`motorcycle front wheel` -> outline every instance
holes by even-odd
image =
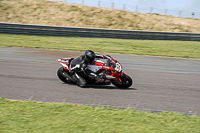
[[[119,83],[116,79],[111,81],[113,85],[114,85],[119,88],[128,88],[132,85],[133,81],[132,81],[131,77],[125,74],[122,78],[121,76],[120,78],[122,82],[123,83]]]

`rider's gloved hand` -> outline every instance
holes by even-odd
[[[80,65],[81,70],[85,72],[85,71],[87,68],[87,64],[83,63],[81,64]]]

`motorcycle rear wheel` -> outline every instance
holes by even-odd
[[[131,77],[125,74],[123,77],[120,77],[122,82],[123,83],[119,83],[117,80],[113,80],[111,81],[113,85],[114,85],[119,88],[128,88],[132,85],[133,81],[132,81]]]
[[[69,83],[73,81],[66,80],[68,79],[63,76],[63,73],[68,74],[69,74],[69,71],[65,70],[64,67],[60,67],[57,72],[57,75],[59,79],[65,83]]]

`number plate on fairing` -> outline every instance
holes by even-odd
[[[119,72],[123,71],[122,70],[122,67],[121,66],[117,61],[116,65],[115,70]]]

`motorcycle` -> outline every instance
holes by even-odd
[[[92,64],[88,64],[87,69],[89,69],[94,76],[89,76],[83,71],[78,72],[79,76],[80,75],[86,80],[87,84],[98,85],[110,85],[111,83],[117,87],[120,88],[129,88],[132,84],[133,81],[132,81],[131,77],[126,74],[122,72],[122,65],[116,60],[109,55],[106,55],[104,59],[96,58]],[[57,74],[58,78],[65,83],[71,84],[75,84],[76,82],[76,80],[70,75],[69,70],[71,61],[75,59],[73,58],[60,58],[56,60],[63,66],[58,69]]]

